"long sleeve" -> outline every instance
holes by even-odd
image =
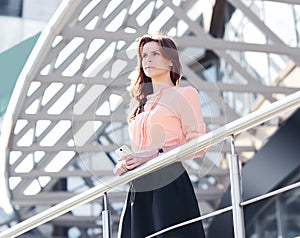
[[[182,88],[183,101],[180,104],[178,108],[180,115],[181,122],[183,134],[184,134],[186,142],[188,142],[201,136],[205,134],[206,132],[206,125],[203,119],[201,108],[199,100],[199,96],[198,92],[195,88],[191,87]],[[202,156],[204,152],[205,151],[201,151],[195,156]]]

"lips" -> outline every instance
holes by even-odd
[[[145,66],[144,69],[147,70],[158,69],[161,67],[154,66],[150,65],[152,66]]]

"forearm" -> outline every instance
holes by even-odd
[[[206,150],[207,149],[203,149],[203,150],[197,152],[191,155],[187,156],[180,160],[181,161],[191,160],[197,158],[201,157],[205,154]]]

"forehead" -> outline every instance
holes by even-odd
[[[142,51],[144,52],[151,51],[155,51],[159,50],[160,52],[161,48],[161,47],[158,42],[152,41],[151,42],[147,42],[143,47]]]

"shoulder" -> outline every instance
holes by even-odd
[[[177,87],[176,88],[177,92],[186,97],[193,97],[197,96],[198,98],[198,90],[195,88],[191,86],[179,87],[181,86]]]
[[[175,86],[177,87],[173,87],[165,91],[164,95],[163,100],[165,100],[165,103],[170,103],[171,105],[178,104],[178,102],[181,107],[183,102],[189,103],[193,103],[196,100],[198,100],[199,94],[197,89],[191,86]]]

